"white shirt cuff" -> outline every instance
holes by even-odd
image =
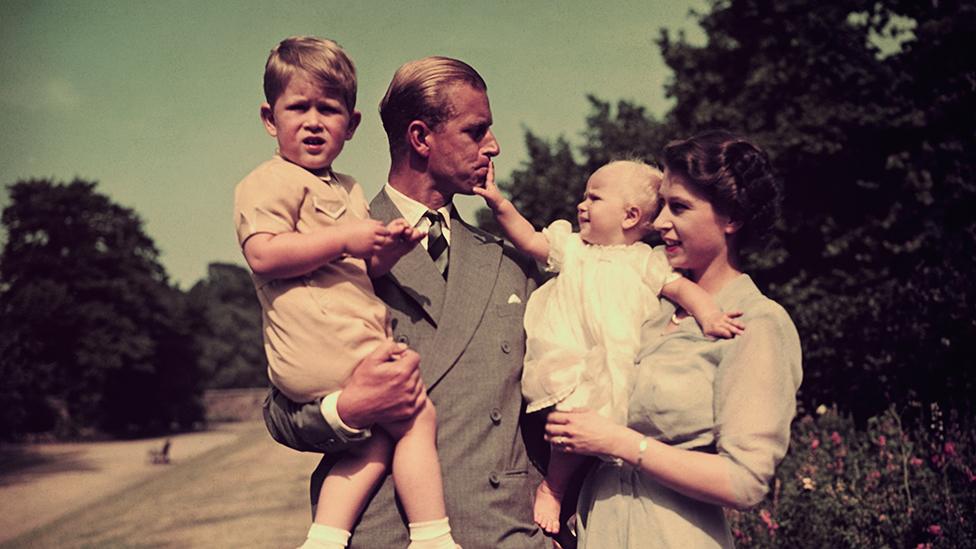
[[[337,402],[342,390],[331,393],[322,399],[320,407],[322,415],[326,422],[343,442],[356,441],[367,439],[371,436],[371,432],[369,428],[357,429],[349,426],[343,422],[338,413],[337,408]]]

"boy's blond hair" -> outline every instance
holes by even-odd
[[[324,89],[334,90],[341,96],[350,114],[355,110],[357,91],[357,78],[354,64],[341,47],[335,41],[309,36],[295,36],[284,39],[272,49],[265,66],[264,81],[264,90],[266,101],[273,107],[276,101],[284,91],[292,77],[299,71],[305,72]]]
[[[606,165],[622,165],[630,168],[629,172],[621,182],[624,191],[623,195],[628,204],[640,208],[642,216],[636,227],[643,236],[653,231],[653,222],[659,213],[661,206],[659,192],[663,179],[663,172],[638,158],[630,158],[612,161]]]
[[[380,113],[384,128],[387,134],[391,153],[394,157],[406,148],[406,131],[410,123],[415,120],[423,121],[433,130],[457,113],[452,112],[449,92],[453,84],[466,84],[479,91],[488,91],[483,79],[474,68],[460,60],[439,56],[432,56],[406,63],[397,70],[380,105]]]

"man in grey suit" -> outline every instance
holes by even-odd
[[[388,183],[371,203],[371,216],[385,222],[401,217],[429,234],[426,241],[402,258],[387,275],[374,281],[375,292],[390,306],[394,339],[420,354],[409,351],[390,358],[390,348],[379,349],[358,366],[342,391],[324,397],[321,403],[294,404],[273,390],[265,406],[265,418],[274,439],[294,449],[326,452],[311,481],[314,507],[322,479],[342,450],[368,436],[368,426],[378,422],[391,422],[409,418],[428,397],[435,406],[438,422],[438,448],[443,470],[445,499],[455,541],[467,549],[530,549],[550,546],[533,522],[532,501],[540,476],[528,454],[545,455],[540,429],[526,435],[520,384],[524,346],[522,316],[528,295],[538,282],[534,264],[497,238],[465,223],[452,205],[452,198],[484,183],[491,160],[500,150],[491,129],[492,119],[484,81],[472,67],[455,59],[431,57],[404,64],[396,73],[380,106],[392,158]],[[395,498],[392,479],[388,476],[366,507],[349,543],[352,548],[398,548],[408,544],[403,512]]]

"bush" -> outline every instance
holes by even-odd
[[[869,420],[866,429],[858,429],[851,418],[821,405],[817,417],[806,415],[793,424],[791,451],[779,468],[769,496],[750,513],[728,511],[734,537],[739,546],[774,547],[976,547],[976,476],[973,471],[976,460],[976,438],[969,417],[962,421],[954,412],[945,417],[937,404],[923,412],[916,403],[902,416],[892,407],[882,415]]]

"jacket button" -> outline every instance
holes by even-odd
[[[510,344],[506,341],[501,343],[501,347],[502,351],[507,354],[511,352],[511,348]]]
[[[409,345],[409,338],[406,334],[401,334],[396,337],[396,342],[404,344]]]
[[[490,418],[493,423],[497,425],[501,423],[502,417],[501,411],[497,408],[493,408],[490,412]]]
[[[491,472],[489,476],[489,482],[493,487],[497,488],[500,484],[500,479],[497,473],[495,472]]]

